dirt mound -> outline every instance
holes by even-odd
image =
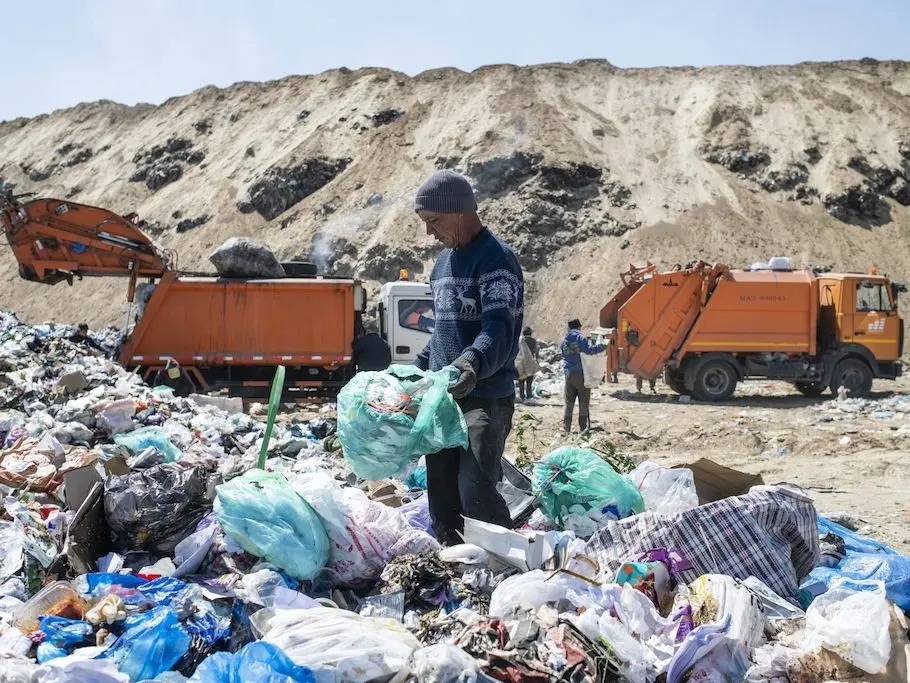
[[[483,220],[517,250],[528,277],[527,321],[544,336],[556,336],[569,316],[591,323],[629,262],[685,263],[696,257],[742,266],[787,254],[799,265],[866,271],[873,264],[900,280],[910,279],[910,117],[910,66],[902,62],[851,62],[756,68],[617,69],[604,61],[525,67],[494,65],[469,73],[443,68],[412,77],[385,69],[340,70],[264,83],[240,83],[225,89],[208,87],[153,107],[97,102],[39,117],[0,123],[0,192],[30,192],[104,206],[124,214],[136,212],[159,246],[177,251],[183,269],[206,270],[208,253],[231,237],[252,236],[271,247],[281,261],[303,255],[324,273],[379,281],[395,277],[401,267],[425,277],[438,250],[413,212],[413,192],[434,169],[448,167],[466,174],[476,186]],[[93,326],[121,320],[127,284],[114,279],[88,280],[53,290],[20,280],[10,251],[0,248],[0,307],[16,308],[27,320],[89,321]]]

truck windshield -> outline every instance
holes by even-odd
[[[861,282],[857,283],[856,298],[856,310],[861,312],[876,311],[891,311],[891,305],[887,290],[884,284],[876,283],[866,280]]]
[[[432,333],[435,326],[435,318],[433,302],[425,300],[411,300],[405,299],[398,301],[398,315],[400,325],[405,328],[428,333]]]

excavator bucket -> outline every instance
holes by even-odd
[[[16,198],[0,197],[0,224],[19,264],[20,275],[27,280],[49,284],[65,281],[72,283],[73,277],[92,276],[160,277],[170,267],[169,260],[134,223],[108,210],[56,199],[36,199],[20,204]]]

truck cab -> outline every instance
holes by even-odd
[[[866,359],[879,365],[882,376],[893,376],[899,373],[898,369],[889,366],[896,365],[903,352],[903,325],[899,315],[895,288],[887,278],[871,274],[827,274],[818,277],[819,295],[819,340],[822,346],[828,348],[855,345],[866,348]]]
[[[378,306],[380,333],[390,346],[392,363],[397,364],[411,364],[427,344],[435,326],[434,302],[429,284],[410,281],[406,280],[407,275],[404,271],[400,280],[384,284],[381,289]]]

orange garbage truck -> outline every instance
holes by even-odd
[[[277,365],[286,365],[285,399],[302,399],[335,394],[353,374],[352,347],[366,308],[365,290],[359,280],[318,277],[314,265],[295,261],[283,264],[287,277],[270,279],[233,278],[177,271],[175,254],[157,248],[134,222],[135,216],[122,217],[108,210],[55,199],[37,199],[23,203],[12,197],[0,198],[0,224],[18,262],[21,278],[50,285],[87,276],[121,276],[129,279],[125,330],[129,330],[132,312],[137,312],[135,324],[123,339],[118,360],[152,384],[169,384],[182,393],[225,390],[232,396],[251,398],[267,397]],[[395,301],[427,300],[432,314],[432,298],[426,284],[403,282],[394,284]],[[396,334],[417,334],[398,325],[396,318],[388,331],[389,343],[396,344]],[[428,334],[406,347],[411,356],[422,349]]]
[[[652,263],[621,273],[622,288],[600,311],[600,324],[608,341],[607,372],[620,371],[650,380],[662,374],[670,389],[706,401],[724,401],[731,397],[740,381],[751,379],[772,379],[790,382],[806,396],[817,396],[829,388],[836,395],[842,387],[852,396],[868,396],[875,378],[894,379],[901,375],[900,358],[903,352],[903,325],[897,310],[897,285],[879,274],[815,274],[811,271],[791,270],[787,259],[771,259],[784,266],[753,271],[733,270],[722,264],[697,263],[660,273]]]

